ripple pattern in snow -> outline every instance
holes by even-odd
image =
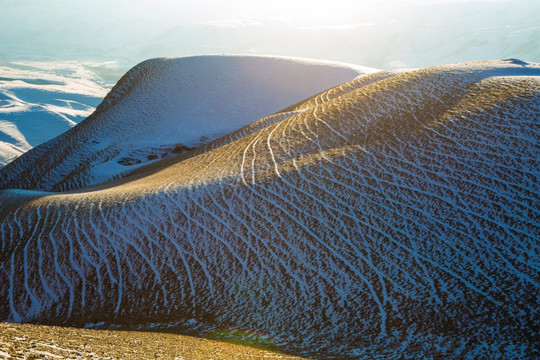
[[[91,114],[99,103],[107,93],[108,82],[101,77],[106,72],[113,72],[115,64],[103,63],[82,63],[71,61],[47,61],[38,62],[21,61],[8,63],[0,63],[0,167],[5,165],[32,148],[45,142],[68,130]]]
[[[140,169],[134,174],[100,186],[59,193],[12,189],[0,192],[0,298],[0,319],[81,325],[100,322],[134,328],[152,323],[171,324],[184,331],[203,335],[218,329],[245,329],[265,335],[287,351],[315,358],[365,359],[382,358],[535,358],[539,315],[540,249],[538,240],[539,196],[540,65],[505,61],[489,61],[442,66],[399,73],[382,73],[363,76],[288,108],[284,114],[265,119],[204,146]],[[29,160],[27,166],[40,167]]]

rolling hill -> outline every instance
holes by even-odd
[[[536,334],[539,316],[539,175],[540,65],[513,59],[444,65],[417,70],[376,72],[350,79],[320,94],[297,94],[306,100],[285,96],[280,109],[266,108],[259,121],[250,116],[239,120],[234,109],[258,108],[287,89],[279,84],[269,89],[265,71],[254,72],[265,79],[263,100],[250,86],[237,104],[223,103],[203,85],[197,105],[227,109],[227,122],[200,106],[180,121],[191,126],[190,131],[176,131],[173,116],[142,116],[138,104],[157,104],[151,114],[161,114],[163,104],[182,89],[159,86],[171,73],[185,65],[185,60],[169,59],[146,62],[131,70],[89,118],[63,135],[28,152],[0,170],[0,278],[0,320],[78,326],[101,323],[106,327],[134,330],[158,325],[182,333],[204,336],[227,329],[228,337],[257,332],[288,353],[319,359],[427,358],[535,358],[538,354]],[[146,158],[128,172],[100,171],[99,164],[115,163],[143,148]],[[198,66],[212,65],[209,71],[230,72],[231,57],[189,58]],[[272,58],[242,58],[257,68]],[[298,69],[276,81],[307,71],[310,65],[298,64]],[[166,145],[167,155],[149,158],[160,145]],[[310,72],[310,78],[328,70]]]
[[[338,63],[301,59],[258,56],[196,56],[189,57],[154,59],[143,62],[124,75],[92,115],[82,123],[37,149],[32,149],[2,174],[0,184],[35,189],[64,191],[116,178],[136,168],[166,157],[172,156],[220,137],[314,94],[376,70],[375,69]],[[38,167],[32,166],[37,162],[42,164]]]

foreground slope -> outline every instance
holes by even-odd
[[[200,148],[155,163],[114,182],[63,193],[16,190],[0,192],[0,277],[0,319],[76,325],[100,322],[132,328],[158,322],[182,331],[203,335],[222,328],[245,329],[266,335],[285,350],[318,358],[448,357],[531,358],[537,357],[535,331],[538,327],[540,250],[538,242],[540,65],[509,60],[441,66],[402,73],[378,73],[361,77],[312,98]],[[39,169],[40,162],[25,164]]]
[[[0,323],[0,358],[5,359],[47,359],[51,358],[64,359],[136,359],[141,360],[158,358],[168,360],[251,360],[255,359],[278,360],[302,360],[302,358],[275,353],[250,347],[188,336],[151,332],[137,332],[82,329],[40,325],[5,323]]]

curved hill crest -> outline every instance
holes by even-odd
[[[27,153],[7,170],[2,171],[0,184],[4,187],[21,187],[51,191],[65,191],[117,178],[136,168],[163,158],[174,156],[238,129],[311,95],[376,70],[364,67],[312,60],[280,57],[233,55],[227,56],[202,56],[152,59],[141,63],[126,73],[89,118],[58,137]],[[27,165],[40,162],[38,167]]]

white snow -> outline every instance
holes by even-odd
[[[107,86],[96,73],[85,65],[74,62],[13,62],[5,64],[0,64],[0,167],[10,162],[21,154],[69,129],[92,113],[100,101],[107,93]]]
[[[163,69],[144,80],[144,85],[137,88],[122,100],[122,104],[114,109],[114,117],[109,115],[107,121],[126,127],[134,123],[142,127],[130,134],[129,142],[135,140],[140,148],[181,143],[191,147],[199,145],[202,137],[213,138],[226,134],[305,98],[363,74],[374,72],[374,69],[352,65],[303,59],[255,56],[198,56],[173,59],[155,59],[155,66]]]

